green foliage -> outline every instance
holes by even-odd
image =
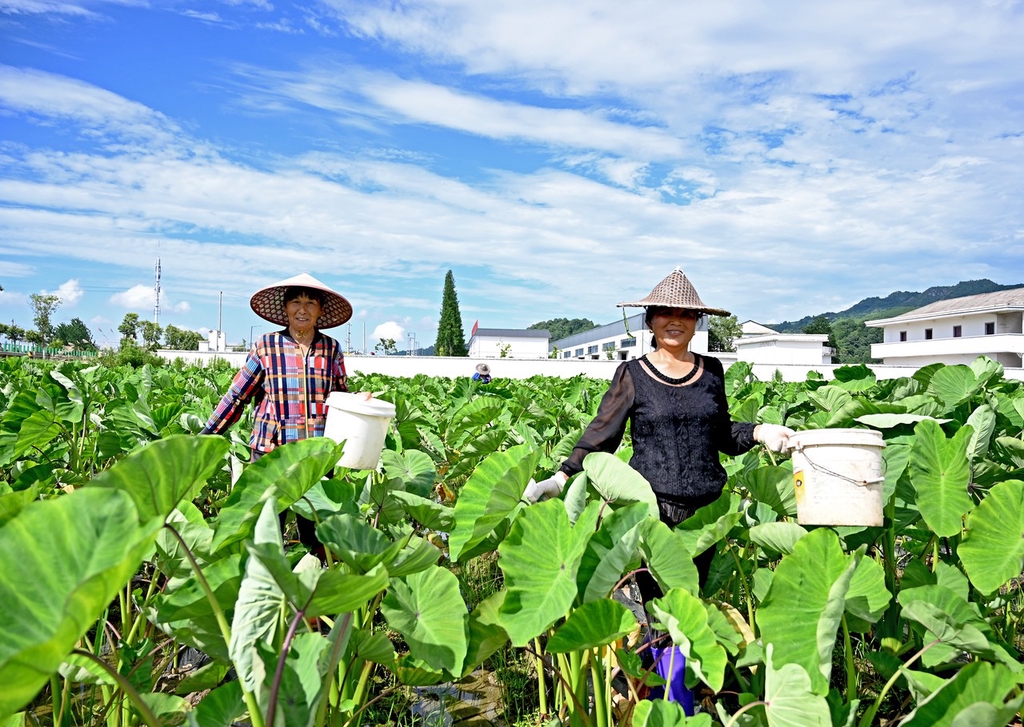
[[[125,316],[121,324],[119,325],[118,330],[122,335],[122,346],[126,340],[133,342],[137,342],[140,323],[139,314],[132,312],[128,312]]]
[[[47,345],[54,339],[54,330],[51,320],[53,312],[59,307],[62,301],[60,297],[55,295],[30,294],[30,303],[33,310],[33,319],[35,330],[39,337],[41,345]]]
[[[453,274],[450,269],[445,277],[440,318],[436,340],[434,346],[434,356],[464,356],[468,355]]]
[[[57,345],[69,345],[80,350],[96,350],[96,346],[89,328],[79,317],[73,317],[69,323],[60,323],[54,328],[53,343]]]
[[[197,350],[202,337],[198,332],[179,328],[169,323],[164,330],[164,339],[165,347],[172,350]]]
[[[147,350],[154,351],[159,347],[160,342],[163,332],[162,328],[156,322],[146,320],[141,323],[141,330],[143,343]]]
[[[550,336],[549,340],[553,342],[597,327],[597,324],[588,319],[577,318],[573,319],[561,318],[556,318],[535,323],[527,327],[528,330],[548,330]]]
[[[1024,609],[1018,582],[1023,564],[1024,387],[982,358],[968,366],[931,366],[903,379],[879,382],[866,366],[844,366],[832,381],[758,382],[749,366],[736,365],[726,374],[730,408],[753,421],[774,421],[799,429],[871,426],[885,436],[884,527],[802,527],[788,460],[759,448],[722,462],[730,478],[722,495],[673,530],[660,521],[651,487],[625,463],[630,451],[591,454],[561,498],[529,506],[520,498],[528,481],[555,469],[593,415],[607,383],[582,378],[499,381],[483,390],[462,379],[354,377],[354,388],[374,391],[397,406],[379,471],[355,472],[336,467],[341,449],[323,438],[291,443],[250,464],[246,421],[223,437],[193,436],[234,374],[230,367],[92,366],[0,359],[0,599],[9,618],[0,622],[0,720],[24,709],[30,721],[59,708],[64,725],[101,724],[114,713],[123,727],[181,719],[187,697],[195,724],[268,723],[314,727],[400,718],[372,711],[403,689],[465,678],[484,664],[514,663],[534,702],[515,709],[562,715],[562,724],[627,724],[622,707],[634,707],[633,724],[712,724],[710,712],[688,719],[673,703],[635,699],[655,678],[643,671],[639,625],[621,586],[644,567],[666,595],[646,605],[652,623],[686,655],[687,683],[701,691],[719,723],[740,725],[1005,724],[1022,706]],[[328,567],[281,537],[278,515],[288,508],[316,520]],[[188,645],[212,658],[209,668],[176,682],[166,666]],[[713,555],[710,578],[699,588],[693,555]],[[629,695],[614,709],[608,698],[613,680],[625,679]]]
[[[735,351],[734,340],[742,335],[742,329],[735,315],[729,316],[708,316],[709,352],[730,352]]]

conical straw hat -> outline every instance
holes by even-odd
[[[262,318],[276,324],[287,326],[288,322],[284,298],[286,289],[293,286],[299,286],[322,291],[324,295],[324,303],[321,309],[321,314],[316,323],[317,329],[324,329],[341,325],[352,317],[352,307],[348,300],[309,274],[303,273],[260,289],[251,297],[250,304],[253,311]]]
[[[703,303],[694,287],[678,266],[674,271],[657,284],[647,296],[639,301],[618,303],[618,307],[639,307],[662,306],[689,309],[712,315],[725,316],[731,315],[727,310],[710,307]]]

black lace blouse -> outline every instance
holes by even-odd
[[[614,452],[621,442],[628,420],[631,424],[633,453],[629,464],[648,480],[659,499],[682,504],[710,501],[719,495],[728,477],[719,460],[719,452],[736,456],[754,447],[753,423],[733,422],[729,416],[724,384],[724,370],[719,359],[695,354],[694,368],[684,378],[674,379],[663,375],[644,357],[624,362],[616,371],[596,415],[561,468],[569,477],[581,471],[584,457],[594,451]]]

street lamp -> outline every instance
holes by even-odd
[[[263,327],[261,324],[259,325],[252,325],[250,326],[250,330],[249,347],[251,348],[254,342],[253,339],[253,334],[254,328],[259,327]]]

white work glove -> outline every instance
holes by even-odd
[[[789,437],[795,433],[793,429],[780,425],[764,423],[759,425],[755,429],[754,436],[755,440],[765,445],[765,447],[774,452],[784,452],[788,447]]]
[[[555,498],[560,495],[568,478],[563,472],[559,471],[552,476],[539,482],[537,482],[531,479],[523,495],[523,499],[532,504],[544,499]]]

